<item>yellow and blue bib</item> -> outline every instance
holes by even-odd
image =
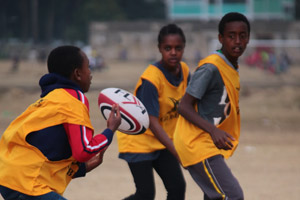
[[[177,105],[179,101],[182,97],[184,93],[187,86],[188,77],[189,73],[189,69],[187,65],[183,62],[181,62],[182,71],[183,79],[179,85],[177,86],[172,85],[166,78],[161,70],[157,67],[153,65],[149,65],[143,73],[138,81],[134,92],[135,95],[137,90],[141,85],[143,79],[149,81],[156,87],[159,97],[158,101],[160,106],[159,115],[159,122],[165,131],[172,140],[173,138],[173,134],[176,124],[179,115],[177,111]],[[145,133],[138,135],[129,135],[119,132],[117,133],[118,145],[120,153],[150,153],[158,150],[165,149],[165,146],[159,142],[150,129],[147,129]]]
[[[239,102],[239,95],[240,85],[239,76],[238,72],[226,63],[220,56],[216,54],[212,54],[199,62],[198,66],[208,63],[215,65],[218,69],[220,73],[226,88],[230,102],[231,106],[231,110],[229,116],[220,124],[217,127],[225,131],[233,136],[236,140],[232,142],[234,146],[232,150],[227,150],[227,151],[218,149],[213,142],[209,133],[208,133],[186,120],[184,117],[180,116],[177,122],[176,128],[174,134],[174,144],[183,165],[185,167],[196,164],[212,156],[220,154],[227,158],[231,156],[237,147],[240,134],[240,125]]]
[[[55,89],[43,98],[41,98],[31,105],[17,118],[12,122],[2,135],[0,142],[0,185],[1,185],[28,195],[36,196],[48,193],[52,191],[62,194],[75,173],[78,169],[77,161],[72,157],[64,160],[56,161],[50,161],[35,147],[26,142],[26,137],[29,133],[60,124],[66,123],[83,125],[93,130],[90,120],[88,108],[80,101],[63,89]]]

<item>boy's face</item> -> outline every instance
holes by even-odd
[[[85,53],[81,51],[80,53],[83,58],[83,64],[81,68],[77,68],[78,70],[78,75],[77,82],[84,93],[88,91],[90,87],[92,78],[91,72],[89,66],[89,61]]]
[[[162,60],[164,64],[164,67],[168,69],[170,71],[176,70],[178,67],[183,55],[185,45],[182,38],[179,34],[168,34],[170,35],[166,35],[161,43],[158,47],[159,47],[159,50],[162,56]]]
[[[249,36],[248,29],[246,23],[245,23],[241,21],[234,21],[232,22],[226,23],[225,26],[223,35],[219,34],[219,40],[222,45],[222,49],[221,49],[226,58],[234,64],[238,61],[237,60],[243,53],[246,48],[249,41]]]

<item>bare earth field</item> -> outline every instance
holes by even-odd
[[[240,145],[233,157],[229,159],[228,163],[244,190],[246,200],[268,200],[299,199],[300,183],[300,127],[299,123],[300,115],[300,66],[293,65],[287,73],[275,76],[257,69],[252,69],[242,65],[240,71],[242,84],[240,103],[242,122]],[[119,200],[134,192],[134,183],[126,163],[118,158],[117,141],[115,137],[112,144],[106,152],[103,164],[83,178],[73,180],[67,189],[64,195],[67,199],[74,200],[88,199],[93,200]],[[14,73],[10,72],[11,61],[1,61],[0,66],[0,136],[14,118],[20,114],[30,104],[38,98],[40,93],[38,85],[39,78],[46,72],[46,65],[33,62],[22,62],[19,71]],[[104,129],[106,124],[97,107],[97,98],[100,90],[107,87],[118,87],[132,91],[139,76],[145,68],[148,63],[138,62],[128,62],[122,63],[114,61],[110,61],[106,70],[94,72],[91,90],[87,93],[90,103],[90,111],[92,122],[97,134]],[[186,200],[198,200],[202,199],[203,194],[193,181],[187,171],[183,170],[187,183]],[[160,179],[156,175],[156,200],[166,200],[166,192]]]

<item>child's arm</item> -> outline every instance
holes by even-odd
[[[180,159],[175,149],[174,145],[172,141],[162,127],[159,122],[158,118],[154,116],[150,115],[149,114],[150,120],[150,127],[149,127],[152,132],[161,143],[176,157],[179,162],[180,162]]]
[[[106,150],[106,148],[99,153],[95,156],[93,157],[88,161],[84,163],[79,163],[79,169],[75,174],[73,177],[74,178],[84,177],[86,174],[95,168],[102,164],[103,160],[104,153]]]
[[[194,107],[194,106],[197,102],[197,98],[196,98],[192,96],[187,93],[185,93],[179,104],[178,109],[179,114],[181,114],[185,119],[207,132],[211,135],[213,141],[217,148],[227,150],[232,149],[233,145],[232,145],[231,141],[235,140],[231,135],[220,129],[219,129],[215,126],[204,119],[197,113]]]
[[[100,163],[101,165],[103,161],[103,157],[106,150],[106,148],[103,150],[95,156],[90,159],[90,160],[85,163],[86,169],[86,173],[89,172],[100,165]]]
[[[86,162],[98,153],[103,149],[109,146],[112,140],[114,132],[113,131],[109,129],[105,129],[102,133],[103,134],[98,134],[93,137],[93,131],[87,127],[73,124],[64,124],[64,127],[68,136],[69,143],[72,150],[72,154],[75,159],[80,162]]]
[[[116,131],[119,126],[121,122],[121,117],[118,105],[113,105],[112,108],[111,113],[107,121],[107,127],[114,132]],[[85,163],[86,167],[86,172],[89,172],[100,165],[103,161],[103,157],[107,147],[102,150],[102,151]]]
[[[119,126],[121,122],[121,118],[119,110],[119,107],[115,105],[112,109],[112,113],[107,121],[107,126],[108,128],[103,131],[102,134],[98,134],[93,137],[93,131],[85,126],[72,124],[64,124],[64,127],[68,136],[68,139],[72,150],[72,154],[75,159],[80,162],[85,162],[89,160],[105,148],[109,146],[112,140],[114,133]]]

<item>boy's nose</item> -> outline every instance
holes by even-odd
[[[176,54],[176,51],[174,47],[172,50],[171,48],[171,54]]]
[[[237,37],[236,37],[235,41],[236,43],[240,43],[241,42],[241,38],[239,36]]]

